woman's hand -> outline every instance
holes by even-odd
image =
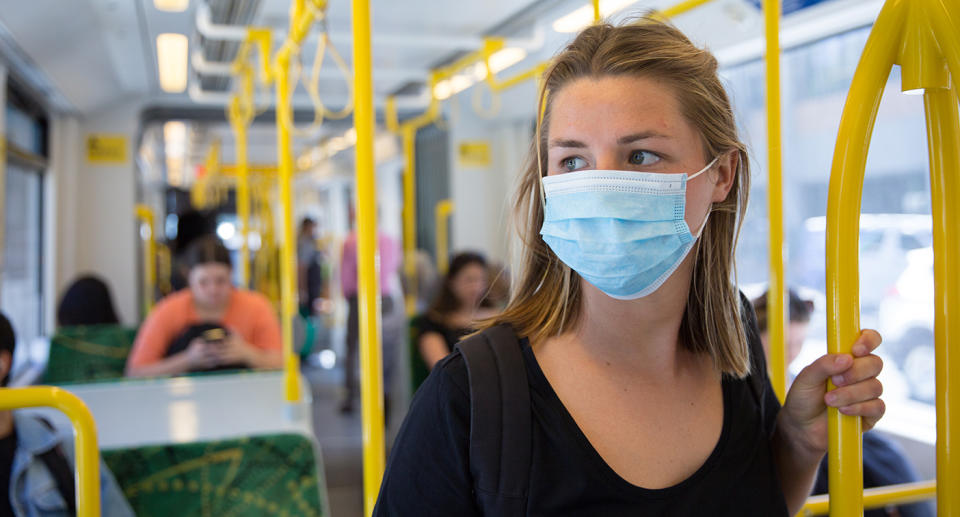
[[[220,365],[237,364],[243,364],[252,367],[254,362],[253,358],[255,351],[252,346],[244,340],[238,332],[230,331],[222,342],[216,345],[217,354]]]
[[[189,344],[185,352],[188,366],[190,370],[205,370],[217,366],[219,360],[217,352],[213,345],[199,337],[193,339]]]
[[[885,406],[880,397],[883,388],[877,377],[883,368],[882,360],[872,353],[883,340],[875,330],[863,330],[852,349],[853,354],[828,354],[821,357],[801,371],[792,384],[778,419],[779,430],[794,444],[812,455],[822,456],[827,450],[827,407],[836,407],[842,414],[863,417],[862,426],[864,431],[871,429],[885,412]],[[829,378],[837,388],[828,392],[826,382]]]

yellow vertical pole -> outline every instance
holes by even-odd
[[[447,273],[449,266],[449,229],[448,225],[449,217],[454,209],[454,205],[451,200],[447,199],[438,202],[435,208],[436,246],[437,256],[437,265],[438,271],[442,276]]]
[[[369,0],[353,0],[352,28],[355,100],[354,123],[357,132],[356,163],[358,249],[360,348],[363,450],[364,466],[364,511],[367,516],[372,515],[385,465],[384,450],[384,436],[382,370],[380,348],[381,343],[377,259],[378,247],[376,213],[374,155],[373,145],[375,116],[373,102],[370,21]]]
[[[416,192],[415,149],[416,127],[405,125],[402,130],[402,139],[405,162],[403,180],[404,201],[403,206],[404,268],[408,283],[408,289],[406,295],[406,313],[412,317],[416,309],[417,287],[416,250]]]
[[[250,254],[248,241],[249,235],[250,202],[249,191],[249,171],[247,157],[248,133],[246,125],[242,123],[237,125],[235,132],[236,139],[237,181],[237,210],[239,231],[242,241],[240,250],[239,267],[240,285],[245,288],[250,288],[249,275]]]
[[[237,103],[235,108],[231,107],[231,118],[234,124],[236,143],[237,201],[237,211],[239,226],[239,232],[242,238],[242,242],[240,250],[240,283],[245,288],[250,288],[250,257],[249,242],[250,220],[249,170],[248,159],[248,125],[252,115],[249,111],[251,105],[254,88],[253,81],[253,71],[249,64],[244,62],[241,73],[241,96]]]
[[[598,23],[600,21],[601,17],[600,4],[600,0],[592,0],[593,13],[593,17],[594,23]]]
[[[10,410],[31,407],[50,407],[60,410],[70,419],[75,429],[76,473],[76,500],[77,517],[97,517],[101,516],[99,453],[95,420],[87,407],[81,399],[69,392],[60,388],[43,386],[22,388],[0,388],[0,410]]]
[[[937,387],[937,515],[952,517],[960,516],[960,450],[960,380],[956,377],[960,369],[960,321],[957,317],[960,312],[960,204],[956,202],[960,192],[960,120],[955,90],[926,89],[925,104],[929,146],[934,239],[935,311],[936,383]]]
[[[135,212],[138,219],[149,227],[149,236],[144,240],[143,261],[143,273],[144,277],[143,294],[144,316],[152,310],[153,306],[156,281],[156,257],[157,253],[155,216],[152,210],[147,206],[143,204],[138,204],[135,208]]]
[[[292,200],[293,154],[291,144],[291,128],[292,124],[290,74],[290,47],[285,45],[277,54],[275,63],[276,85],[276,108],[278,143],[278,185],[281,207],[281,246],[280,261],[281,323],[284,355],[285,389],[285,398],[288,403],[299,402],[301,397],[298,379],[299,357],[294,353],[292,325],[295,312],[294,299],[296,293],[294,259],[294,239],[292,209]]]
[[[779,24],[780,20],[780,0],[764,0],[763,4],[765,24],[766,52],[765,56],[768,171],[769,265],[769,289],[767,299],[768,329],[771,345],[769,351],[770,376],[775,391],[782,404],[786,393],[785,323],[786,319],[786,308],[784,302],[786,296],[785,275],[783,206],[781,112]]]
[[[868,147],[885,85],[901,42],[902,0],[889,0],[879,14],[853,78],[841,118],[830,178],[827,213],[826,242],[828,351],[833,354],[850,352],[860,333],[859,306],[859,224],[862,191]],[[841,414],[831,407],[828,411],[830,517],[863,516],[863,478],[862,473],[861,418]],[[834,385],[828,381],[828,389],[835,389]]]

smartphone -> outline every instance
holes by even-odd
[[[202,337],[205,342],[212,344],[223,344],[227,335],[224,329],[220,328],[214,328],[203,332]]]

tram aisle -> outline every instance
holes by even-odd
[[[361,421],[359,406],[349,413],[341,412],[343,373],[342,363],[330,370],[315,365],[304,364],[302,372],[312,388],[313,404],[313,427],[315,436],[322,450],[325,469],[325,475],[331,515],[336,516],[357,516],[363,514],[362,473],[362,444]],[[390,417],[386,435],[390,439],[395,436],[403,417],[401,404],[392,404]]]

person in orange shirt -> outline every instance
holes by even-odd
[[[278,368],[282,366],[281,333],[278,319],[269,301],[261,294],[232,286],[230,254],[217,239],[213,236],[193,242],[186,254],[188,268],[188,288],[171,294],[158,303],[140,328],[127,362],[126,375],[134,377],[174,375],[188,372],[232,368]]]

